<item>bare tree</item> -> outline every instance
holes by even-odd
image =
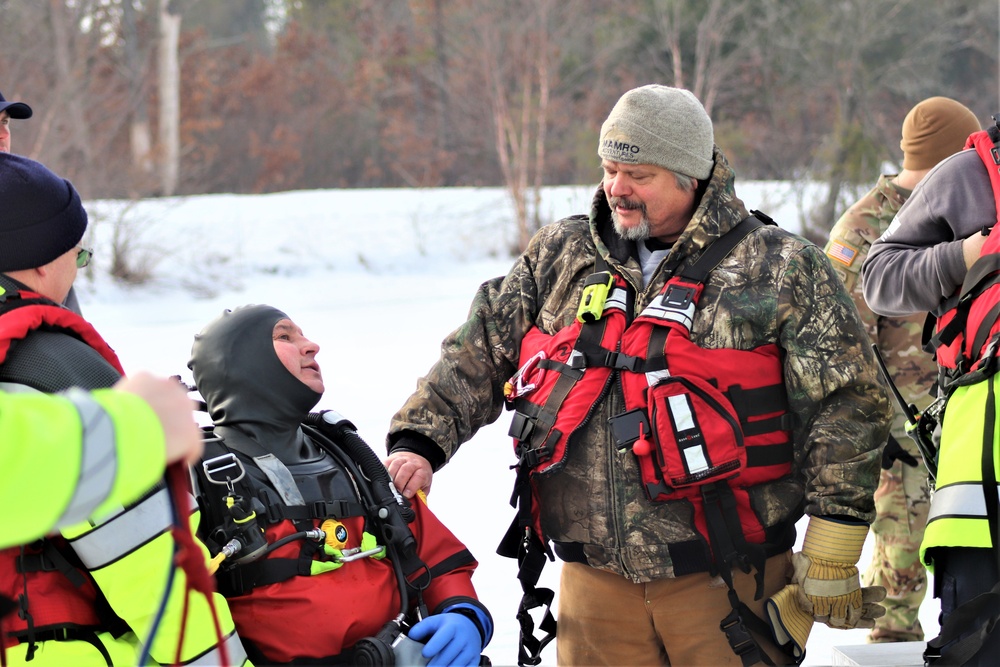
[[[496,147],[504,180],[514,205],[518,237],[518,248],[523,250],[541,224],[539,215],[540,187],[543,181],[545,153],[545,142],[551,85],[549,61],[553,58],[548,34],[552,27],[551,18],[552,0],[538,0],[534,2],[517,3],[517,7],[506,5],[494,12],[486,12],[479,17],[478,26],[481,49],[481,65],[491,107]]]
[[[152,175],[154,168],[152,157],[152,142],[145,88],[143,84],[143,75],[145,71],[145,59],[139,47],[140,41],[136,23],[136,11],[132,2],[123,2],[122,7],[123,16],[122,27],[122,36],[125,72],[128,79],[128,86],[131,114],[129,128],[130,146],[133,166],[139,174]]]
[[[690,89],[701,101],[711,116],[720,92],[731,85],[738,68],[744,61],[745,53],[742,47],[757,37],[743,30],[745,17],[753,3],[722,0],[651,0],[649,21],[657,38],[648,40],[648,48],[654,56],[653,63],[667,75],[674,86]]]
[[[181,17],[174,0],[160,0],[160,31],[158,65],[159,75],[159,117],[158,132],[161,161],[161,187],[163,195],[171,195],[176,192],[179,174],[180,152],[180,71],[178,50],[181,22]]]

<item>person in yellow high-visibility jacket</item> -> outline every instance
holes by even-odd
[[[133,665],[148,658],[160,664],[221,664],[225,652],[230,665],[242,666],[247,660],[223,596],[194,594],[186,605],[187,574],[181,570],[173,572],[176,543],[172,531],[176,520],[198,523],[199,514],[190,498],[188,515],[174,519],[171,498],[163,480],[129,504],[102,502],[88,514],[66,518],[59,534],[48,534],[41,540],[0,550],[0,595],[16,602],[17,612],[3,616],[2,642],[7,665]],[[87,215],[73,186],[34,160],[0,152],[0,389],[57,394],[76,386],[87,391],[110,388],[125,375],[114,351],[82,316],[62,306],[79,268],[87,265],[91,252],[79,245],[87,226]],[[112,423],[96,413],[84,418],[83,434],[95,437]],[[72,459],[76,456],[64,452],[26,475],[27,484],[45,477],[60,458]],[[88,447],[80,460],[83,470],[97,464],[88,455],[97,451]],[[80,431],[74,431],[65,449],[79,448]],[[141,476],[144,484],[154,477],[152,471]],[[162,436],[154,436],[162,452]]]
[[[0,392],[0,506],[20,509],[0,516],[0,548],[33,541],[54,530],[71,525],[92,515],[103,516],[111,507],[132,503],[161,479],[165,463],[195,460],[202,449],[202,440],[191,414],[192,402],[177,382],[142,372],[121,381],[111,390],[97,390],[91,393],[75,389],[59,395]]]

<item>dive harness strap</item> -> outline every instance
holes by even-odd
[[[518,513],[497,549],[497,553],[501,556],[518,559],[518,577],[523,593],[516,616],[519,627],[518,665],[522,667],[526,665],[534,666],[540,664],[542,651],[556,636],[557,624],[551,608],[555,593],[552,589],[536,586],[547,557],[552,557],[546,546],[542,544],[530,526],[520,527],[520,511]],[[543,634],[542,638],[535,637],[535,624],[530,612],[538,608],[545,608],[538,628]]]

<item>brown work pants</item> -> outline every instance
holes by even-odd
[[[727,596],[728,589],[722,579],[701,573],[637,584],[624,577],[577,563],[563,563],[558,610],[557,664],[577,666],[602,665],[635,666],[742,665],[741,660],[731,649],[719,623],[733,610]],[[756,585],[752,574],[734,571],[734,584],[740,599],[760,618],[765,619],[764,601],[787,584],[790,573],[790,551],[766,560],[764,591],[761,600],[753,600]],[[793,660],[778,649],[771,638],[754,633],[755,639],[776,664],[794,664]]]

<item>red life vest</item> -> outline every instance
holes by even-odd
[[[30,633],[38,642],[55,635],[51,631],[69,629],[76,631],[98,628],[106,629],[98,610],[99,595],[91,579],[62,555],[69,552],[61,537],[53,537],[25,546],[0,550],[0,595],[19,602],[19,611],[3,618],[3,647],[10,647],[29,640]],[[91,325],[77,314],[36,293],[22,290],[0,294],[0,365],[4,362],[13,342],[23,339],[32,331],[42,328],[64,332],[81,340],[93,348],[116,370],[123,372],[117,356]]]
[[[511,430],[519,460],[519,481],[523,485],[525,468],[531,479],[557,472],[563,466],[572,434],[587,424],[595,404],[603,398],[615,377],[620,377],[627,410],[611,419],[612,435],[620,450],[630,449],[636,457],[647,497],[654,502],[688,499],[694,508],[694,528],[716,551],[719,547],[717,530],[742,533],[724,538],[730,546],[765,542],[765,528],[749,503],[748,488],[789,475],[792,465],[790,423],[779,347],[771,343],[751,350],[701,348],[690,340],[690,328],[707,275],[744,236],[762,223],[748,218],[757,224],[723,237],[682,275],[671,278],[650,305],[632,321],[628,322],[626,283],[615,275],[599,319],[584,323],[578,320],[551,336],[533,328],[522,341],[519,372],[508,382],[507,393],[517,410]],[[718,493],[733,494],[738,520],[729,513],[722,525],[710,526],[718,503],[708,498],[710,492],[717,501]],[[537,493],[532,486],[530,500],[533,528],[544,544],[547,540],[540,527]],[[522,513],[528,497],[522,488]],[[717,561],[734,554],[714,554]],[[605,278],[595,278],[587,284],[600,284]]]
[[[1000,234],[991,233],[981,250],[980,257],[969,270],[958,295],[957,304],[936,319],[935,332],[925,347],[934,353],[941,370],[939,381],[943,388],[976,381],[983,375],[995,371],[995,362],[1000,335]],[[965,149],[974,148],[984,163],[988,171],[1000,219],[1000,129],[995,125],[986,130],[974,133],[967,140]]]

